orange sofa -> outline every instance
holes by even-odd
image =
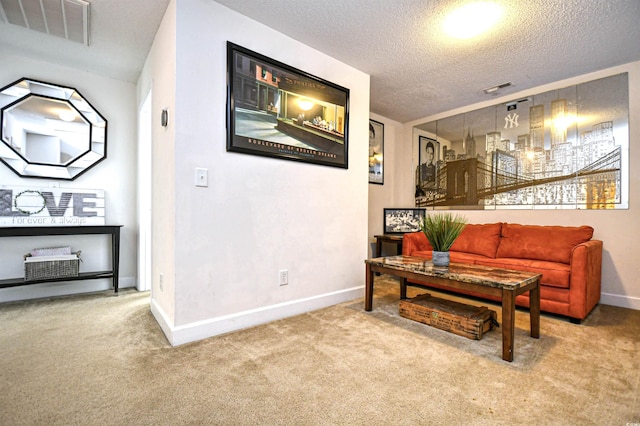
[[[599,302],[601,290],[602,241],[592,239],[593,228],[589,226],[574,227],[525,225],[506,223],[495,223],[491,224],[468,224],[455,242],[450,251],[451,262],[474,264],[541,273],[541,311],[565,316],[575,323],[580,323]],[[423,232],[405,233],[403,240],[403,255],[431,258],[432,248]],[[525,307],[529,307],[529,295],[527,293],[516,297],[516,305]],[[442,288],[432,283],[415,281],[409,283],[427,287]],[[465,293],[475,296],[481,296],[473,293]]]

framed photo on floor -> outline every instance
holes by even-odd
[[[411,232],[416,232],[422,230],[420,225],[426,216],[426,209],[412,208],[408,209],[404,208],[384,208],[384,234],[401,234]]]
[[[369,128],[369,183],[376,184],[384,184],[384,124],[370,119]]]
[[[227,41],[227,151],[277,158],[343,168],[348,168],[348,139],[349,89],[340,86]]]

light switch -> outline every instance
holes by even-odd
[[[195,176],[195,186],[202,187],[208,187],[208,169],[204,168],[196,168],[195,171],[196,171]]]

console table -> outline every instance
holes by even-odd
[[[20,286],[48,282],[53,282],[108,278],[113,278],[113,283],[114,291],[118,293],[119,262],[120,240],[120,228],[124,225],[93,225],[91,226],[54,226],[32,227],[0,227],[0,237],[46,236],[67,235],[85,235],[100,234],[111,235],[112,265],[111,270],[103,271],[85,272],[79,273],[78,277],[67,277],[44,279],[40,279],[25,281],[23,277],[19,278],[4,279],[0,279],[0,288]]]
[[[382,235],[375,235],[374,237],[376,241],[376,252],[373,257],[376,258],[381,256],[382,243],[388,243],[396,245],[396,251],[398,255],[402,254],[403,234],[384,234]]]

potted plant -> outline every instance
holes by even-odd
[[[460,215],[455,215],[449,212],[438,212],[425,215],[420,225],[423,232],[431,245],[433,249],[433,262],[434,266],[448,266],[450,261],[449,250],[466,225],[466,219]]]

